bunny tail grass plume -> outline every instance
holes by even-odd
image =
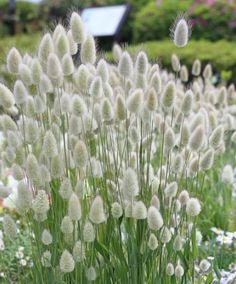
[[[176,251],[178,251],[182,250],[183,246],[183,239],[180,235],[176,235],[176,236],[173,243],[173,249]]]
[[[16,208],[17,206],[17,211],[22,214],[23,213],[27,212],[31,207],[32,205],[33,195],[31,190],[24,181],[20,181],[18,185],[17,197]]]
[[[139,201],[135,203],[133,210],[133,218],[137,220],[146,219],[147,217],[147,209],[145,205],[142,201]]]
[[[148,59],[146,54],[142,51],[138,53],[137,58],[135,64],[135,69],[137,73],[145,75],[147,73],[148,67]]]
[[[126,116],[126,108],[124,98],[120,95],[119,94],[116,98],[115,105],[115,116],[118,120],[122,121],[125,120]]]
[[[180,200],[181,205],[186,205],[189,199],[189,195],[188,191],[184,190],[182,191],[181,191],[178,197],[179,202]]]
[[[141,89],[136,89],[128,98],[127,103],[127,107],[130,112],[134,113],[138,113],[141,109],[143,98],[143,93]]]
[[[196,198],[190,198],[187,203],[186,208],[186,212],[188,216],[194,217],[198,215],[199,215],[199,214],[201,210],[201,206],[198,199]]]
[[[176,196],[178,188],[178,186],[176,182],[170,182],[172,183],[168,184],[164,190],[165,196],[168,198],[172,198]]]
[[[50,53],[48,57],[47,64],[47,73],[50,79],[52,79],[55,83],[56,85],[60,85],[62,84],[58,81],[62,79],[62,73],[63,75],[61,64],[56,54],[52,53]]]
[[[122,49],[119,44],[115,43],[112,48],[112,52],[114,60],[117,62],[119,62],[120,59],[122,54]]]
[[[186,83],[186,81],[187,83],[189,79],[189,75],[187,67],[184,65],[182,67],[181,65],[180,73],[180,77],[181,81]]]
[[[93,96],[98,98],[101,97],[103,92],[102,87],[102,81],[101,77],[96,76],[93,80],[90,86],[89,90],[89,94]]]
[[[105,60],[104,59],[100,59],[97,66],[97,72],[98,76],[100,76],[102,80],[103,83],[106,83],[108,81],[109,77],[109,73],[108,66]]]
[[[68,199],[70,198],[72,193],[73,193],[72,186],[70,180],[71,179],[66,178],[61,184],[59,192],[62,198],[64,199]]]
[[[81,168],[86,166],[88,161],[88,154],[87,149],[85,143],[81,140],[79,140],[76,144],[74,150],[74,159],[76,166],[81,167]]]
[[[96,271],[94,267],[92,266],[88,268],[86,272],[86,276],[89,282],[90,281],[95,281],[97,276],[96,273]]]
[[[183,16],[181,16],[177,18],[172,28],[171,29],[171,35],[174,43],[177,47],[181,48],[187,45],[189,37],[190,37],[191,29],[191,27],[189,21]]]
[[[66,235],[69,234],[69,235],[72,234],[73,230],[73,223],[70,217],[69,216],[65,216],[62,220],[60,228],[62,232]]]
[[[61,62],[63,74],[66,76],[72,75],[74,72],[74,65],[73,60],[70,54],[68,54],[68,53],[64,55]]]
[[[88,221],[87,221],[84,226],[83,231],[83,236],[84,242],[93,242],[95,239],[95,230],[92,224],[93,223],[91,223]]]
[[[150,208],[149,206],[147,217],[148,225],[150,229],[155,231],[160,229],[163,225],[163,219],[160,213],[156,208],[157,207],[152,206]]]
[[[121,56],[119,61],[118,68],[119,74],[125,78],[127,77],[131,77],[133,73],[133,62],[128,52],[126,51],[124,52],[123,52]]]
[[[51,35],[48,33],[46,33],[41,40],[40,45],[39,43],[38,55],[40,62],[44,63],[45,64],[50,53],[52,53],[54,50],[54,46]]]
[[[31,72],[32,70],[32,80],[35,85],[39,84],[40,80],[41,77],[43,73],[41,64],[40,63],[38,59],[36,58],[35,57],[32,61]]]
[[[181,67],[179,59],[176,54],[173,54],[171,58],[171,62],[173,71],[175,72],[179,72]]]
[[[19,66],[19,74],[22,81],[26,86],[28,86],[32,85],[32,80],[31,71],[29,67],[25,64],[21,63]]]
[[[174,267],[172,263],[168,263],[166,267],[166,274],[169,276],[173,276],[175,272],[175,271]]]
[[[74,40],[72,35],[72,31],[70,30],[68,30],[67,33],[68,43],[69,41],[70,53],[71,55],[75,55],[78,51],[78,46],[76,42]]]
[[[71,254],[68,250],[64,250],[61,256],[60,261],[60,270],[64,273],[69,273],[73,271],[75,266],[75,263],[73,258]]]
[[[164,147],[166,150],[170,150],[174,147],[175,143],[175,136],[174,132],[170,126],[165,132],[164,139]]]
[[[201,261],[199,265],[199,269],[200,267],[201,271],[206,272],[210,269],[211,265],[211,264],[208,260],[204,259],[202,260]]]
[[[13,47],[9,52],[7,56],[7,68],[10,73],[14,74],[18,74],[19,70],[19,66],[22,62],[22,58],[19,52],[16,48]]]
[[[114,202],[112,205],[111,209],[111,213],[113,217],[113,218],[117,219],[121,217],[123,215],[123,211],[122,207],[118,202]]]
[[[69,42],[66,34],[65,33],[61,33],[63,34],[58,35],[57,39],[55,43],[55,47],[56,51],[57,54],[60,59],[66,54],[69,54],[70,50]]]
[[[158,95],[161,93],[162,89],[162,83],[160,75],[158,72],[156,72],[152,75],[150,85],[151,83],[151,87],[153,87]]]
[[[160,238],[161,242],[165,244],[169,242],[171,239],[171,234],[170,230],[166,227],[163,227],[161,230],[160,234]]]
[[[58,154],[57,143],[57,142],[51,130],[48,130],[45,135],[44,137],[43,144],[43,151],[47,157],[51,158],[57,155]]]
[[[207,64],[204,69],[203,72],[203,76],[205,80],[207,80],[211,79],[212,75],[212,66],[209,64]]]
[[[163,92],[161,99],[161,103],[164,108],[169,109],[173,107],[175,101],[176,87],[174,82],[173,81],[169,81],[171,82],[168,82]]]
[[[153,249],[153,251],[157,249],[158,245],[158,241],[156,237],[152,232],[151,234],[148,241],[148,246],[152,251]]]
[[[103,100],[102,107],[102,117],[105,122],[111,122],[114,116],[114,113],[113,108],[108,98],[106,98]]]
[[[178,264],[175,269],[175,276],[178,278],[182,278],[182,277],[184,274],[184,268],[179,264]]]
[[[193,92],[190,90],[188,90],[185,95],[182,102],[181,109],[182,113],[185,115],[187,115],[191,112],[192,108],[193,96]]]
[[[122,181],[121,188],[124,199],[129,201],[134,200],[134,197],[138,195],[139,191],[139,188],[137,176],[135,172],[132,168],[128,168],[125,172]]]
[[[45,191],[43,190],[39,190],[32,204],[32,208],[35,214],[35,218],[39,221],[43,221],[46,220],[47,216],[47,213],[49,209],[49,200],[47,195]]]
[[[208,170],[213,166],[214,160],[214,153],[215,153],[213,149],[209,149],[208,151],[204,153],[205,154],[201,157],[200,162],[200,164],[199,165],[201,170]]]
[[[84,64],[91,64],[93,65],[96,61],[96,48],[95,41],[92,35],[87,35],[86,39],[84,41],[81,46],[81,54],[80,52],[81,62]]]
[[[42,243],[47,246],[51,244],[53,240],[52,237],[51,233],[48,231],[50,230],[44,229],[41,237]]]
[[[223,139],[224,133],[224,128],[220,125],[214,129],[209,139],[209,145],[215,149],[221,144]]]
[[[12,239],[16,238],[17,234],[17,228],[15,223],[13,219],[8,215],[4,215],[3,220],[3,226],[4,234],[11,239]]]
[[[152,87],[148,92],[147,96],[146,105],[147,109],[154,112],[157,108],[158,105],[157,94],[154,88]]]
[[[86,37],[86,35],[83,23],[81,18],[79,14],[75,12],[74,11],[71,15],[70,20],[70,25],[72,37],[75,43],[80,44],[84,42]]]
[[[224,167],[222,171],[221,178],[221,179],[224,183],[228,184],[232,184],[234,179],[233,170],[232,166],[231,165],[228,165],[224,166]]]
[[[73,251],[73,257],[76,263],[77,262],[82,262],[84,261],[86,256],[85,253],[85,246],[81,241],[77,241],[74,246]]]
[[[0,84],[0,104],[3,108],[8,109],[14,106],[15,102],[15,99],[12,93],[6,86],[1,83]]]
[[[82,213],[80,201],[78,197],[75,193],[72,193],[70,199],[69,198],[68,209],[68,215],[71,219],[71,220],[75,221],[79,221],[81,219]]]
[[[106,220],[106,216],[104,212],[103,201],[101,197],[100,196],[96,196],[92,203],[90,207],[89,216],[90,220],[95,224],[99,224],[105,222]]]
[[[205,131],[203,127],[201,125],[197,127],[191,135],[190,137],[189,144],[191,150],[199,151],[202,147],[204,142],[205,136]]]
[[[192,69],[192,75],[195,76],[199,76],[201,72],[201,63],[199,59],[196,59],[193,64]]]

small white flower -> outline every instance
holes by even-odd
[[[24,255],[25,254],[21,251],[17,251],[15,255],[17,257],[15,258],[22,259],[23,259]]]
[[[20,262],[20,263],[22,266],[26,266],[27,265],[27,261],[25,259],[21,259]]]

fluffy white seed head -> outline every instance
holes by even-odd
[[[186,83],[186,81],[187,83],[189,79],[189,75],[187,67],[184,65],[182,67],[181,65],[180,73],[180,77],[181,81]]]
[[[74,95],[72,99],[72,113],[77,116],[81,116],[81,117],[86,113],[87,109],[87,107],[83,99],[81,99],[83,98],[77,95]]]
[[[148,92],[146,101],[146,105],[147,109],[149,109],[151,111],[155,111],[157,109],[158,103],[157,94],[154,88],[152,87]]]
[[[182,250],[184,242],[183,243],[183,239],[182,236],[178,235],[177,235],[174,240],[173,244],[173,248],[175,251],[179,251]]]
[[[83,262],[85,259],[85,248],[84,244],[80,241],[77,241],[74,246],[73,251],[73,257],[76,262]]]
[[[161,230],[160,235],[160,239],[162,243],[168,243],[171,239],[171,234],[170,230],[166,227],[163,227]]]
[[[12,93],[6,86],[1,83],[0,84],[0,105],[4,107],[2,108],[8,109],[14,106],[15,102],[15,101],[14,97]]]
[[[103,59],[102,59],[98,62],[97,69],[97,74],[100,78],[101,77],[103,83],[106,83],[108,81],[109,77],[109,71],[107,62]]]
[[[168,184],[164,190],[165,196],[168,198],[172,198],[176,196],[178,188],[178,186],[176,182],[172,182]]]
[[[204,69],[203,72],[203,76],[205,80],[210,80],[212,76],[212,68],[210,64],[207,64]]]
[[[121,188],[123,196],[125,200],[130,200],[130,201],[134,199],[134,197],[138,195],[139,189],[138,181],[136,173],[133,169],[129,168],[125,171],[122,181]]]
[[[173,276],[175,271],[174,267],[172,263],[168,263],[166,267],[166,274],[169,276]]]
[[[224,166],[224,167],[222,171],[221,178],[221,179],[224,183],[228,184],[232,184],[234,179],[234,177],[233,170],[231,165],[228,165]]]
[[[26,86],[30,86],[32,84],[32,80],[31,71],[29,67],[25,64],[21,63],[19,66],[19,74],[21,79]]]
[[[42,146],[43,151],[47,157],[51,158],[57,155],[58,153],[57,142],[55,137],[51,130],[48,130],[45,135],[44,137],[43,144],[43,148]]]
[[[121,45],[119,45],[115,43],[112,48],[112,53],[115,61],[117,62],[119,61],[122,54],[122,50],[120,46]]]
[[[89,217],[91,221],[95,224],[99,224],[104,222],[105,220],[106,222],[106,218],[103,205],[103,201],[101,197],[100,196],[96,196],[91,205],[89,213]]]
[[[87,269],[86,274],[86,276],[89,282],[90,281],[95,281],[97,276],[96,273],[96,271],[94,267],[92,266],[91,266]]]
[[[17,234],[17,229],[16,225],[14,221],[10,216],[6,214],[5,216],[4,214],[3,222],[3,226],[4,234],[11,239],[12,239],[16,238]]]
[[[177,55],[175,54],[173,54],[171,58],[171,62],[173,71],[175,72],[179,72],[181,67],[179,59]]]
[[[175,135],[173,129],[171,127],[167,127],[169,128],[165,131],[164,138],[164,145],[165,149],[169,151],[170,150],[174,147],[175,143]]]
[[[160,229],[163,225],[163,219],[160,213],[157,209],[156,207],[152,206],[148,209],[147,221],[148,219],[148,225],[150,229],[155,231]]]
[[[72,37],[75,43],[79,44],[83,43],[86,37],[86,35],[83,23],[81,18],[79,14],[75,12],[74,11],[71,15],[70,21],[70,25]]]
[[[205,259],[201,260],[201,261],[199,265],[199,269],[200,267],[201,271],[205,273],[206,272],[210,269],[211,265],[209,261]]]
[[[61,184],[60,188],[59,193],[63,199],[68,199],[70,198],[72,193],[73,193],[72,186],[70,180],[71,179],[66,178],[66,180],[65,178]]]
[[[85,93],[87,91],[88,87],[89,76],[90,76],[88,69],[84,64],[81,64],[78,69],[74,75],[74,81],[80,92]]]
[[[138,89],[131,93],[132,94],[128,97],[127,102],[127,108],[130,112],[134,113],[138,113],[141,110],[143,98],[143,91],[140,89]]]
[[[72,35],[72,31],[70,30],[69,29],[67,33],[67,37],[69,44],[70,54],[73,55],[74,55],[78,52],[78,48],[77,44],[74,40],[73,36]]]
[[[199,214],[201,210],[201,206],[198,199],[196,198],[190,198],[187,203],[186,208],[186,212],[188,216],[194,217],[198,215],[199,215]]]
[[[43,252],[41,259],[41,264],[42,262],[43,267],[47,267],[47,268],[51,267],[51,255],[50,251],[46,250],[48,251]]]
[[[196,59],[193,64],[192,69],[192,75],[197,76],[199,76],[201,72],[201,63],[199,59]]]
[[[176,22],[174,29],[173,30],[173,38],[174,44],[178,47],[183,47],[187,45],[190,34],[189,33],[189,26],[186,20],[187,19],[181,18]]]
[[[60,85],[59,79],[60,80],[61,80],[63,72],[62,73],[62,68],[59,60],[56,54],[52,53],[50,53],[48,57],[47,64],[47,73],[51,80],[56,81],[56,84],[59,85]]]
[[[124,52],[123,52],[120,58],[118,66],[119,74],[124,77],[127,78],[132,76],[133,72],[133,62],[128,52],[126,51]]]
[[[147,73],[148,67],[148,59],[146,54],[142,51],[138,53],[137,58],[135,64],[135,69],[137,73],[145,75]]]
[[[68,215],[71,219],[71,220],[75,221],[79,221],[80,220],[82,215],[82,211],[80,201],[78,197],[75,193],[72,193],[69,200],[68,207]]]
[[[188,191],[184,190],[182,191],[181,191],[178,197],[179,202],[180,200],[181,205],[186,205],[189,199],[189,195]]]
[[[192,109],[193,95],[192,91],[190,90],[188,90],[185,95],[182,101],[181,108],[181,112],[182,110],[183,114],[188,115]]]
[[[64,250],[60,258],[60,270],[64,273],[69,273],[73,271],[75,266],[75,263],[73,258],[71,254],[68,250]]]
[[[70,52],[70,48],[68,39],[66,34],[64,33],[62,33],[58,35],[56,40],[55,45],[56,52],[59,58],[62,58],[65,54],[69,54]]]
[[[91,222],[87,221],[84,226],[83,231],[83,238],[84,242],[93,242],[95,239],[95,230]]]
[[[17,197],[16,208],[17,206],[17,211],[22,214],[25,213],[31,208],[32,204],[33,196],[32,191],[27,185],[24,181],[20,181],[18,185]]]
[[[31,69],[32,75],[32,80],[35,85],[38,85],[40,81],[40,79],[43,73],[42,67],[38,59],[36,58],[35,57],[32,61]]]
[[[70,217],[69,216],[65,216],[62,220],[60,228],[63,233],[63,234],[67,235],[67,234],[69,235],[73,233],[73,223]]]
[[[153,87],[158,95],[161,93],[162,89],[162,83],[161,78],[159,72],[156,72],[152,75],[150,83],[151,87]]]
[[[41,237],[42,243],[47,246],[51,244],[53,240],[52,236],[49,230],[45,229],[44,229]]]
[[[223,129],[222,125],[220,125],[214,129],[209,139],[209,145],[215,149],[219,147],[219,146],[222,142],[224,134],[224,127]]]
[[[112,205],[111,209],[111,213],[113,217],[113,218],[117,219],[121,217],[123,213],[123,211],[122,207],[118,202],[114,202]]]
[[[125,102],[123,96],[119,95],[116,97],[115,106],[115,116],[118,120],[122,121],[125,120],[126,116],[126,109]]]
[[[205,133],[204,129],[202,125],[200,125],[194,130],[190,137],[189,144],[191,150],[199,151],[202,147],[204,143],[205,137]]]
[[[7,68],[10,73],[14,74],[18,74],[19,70],[19,66],[22,62],[22,58],[19,52],[16,48],[13,47],[9,52],[7,56]]]
[[[88,161],[88,154],[87,149],[85,144],[82,140],[78,140],[76,144],[74,150],[74,157],[75,165],[81,168],[86,166]]]
[[[82,43],[81,48],[81,54],[80,52],[81,62],[84,64],[94,64],[96,60],[96,48],[95,41],[92,35],[88,35],[84,42]]]
[[[54,50],[54,46],[52,38],[50,34],[48,33],[46,33],[41,40],[38,51],[38,55],[40,62],[44,63],[45,64],[50,53],[52,53]]]
[[[182,278],[184,274],[184,268],[179,264],[178,264],[175,269],[175,276],[178,278]]]
[[[151,234],[148,241],[148,247],[152,250],[156,250],[158,246],[158,241],[156,237],[152,232]]]
[[[147,217],[147,209],[145,205],[142,201],[139,201],[134,204],[133,213],[133,218],[139,220],[148,218]]]
[[[63,57],[61,63],[63,74],[66,76],[72,75],[74,71],[74,65],[71,55],[68,53],[66,53]]]
[[[208,170],[212,167],[214,160],[214,155],[215,151],[213,149],[209,149],[208,151],[204,153],[205,154],[201,157],[200,161],[199,166],[201,170]]]
[[[176,87],[174,82],[173,81],[169,81],[171,82],[168,82],[163,92],[161,99],[161,103],[163,107],[169,109],[173,107],[175,100]]]

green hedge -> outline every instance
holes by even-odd
[[[201,60],[204,67],[207,63],[211,63],[214,71],[222,75],[222,74],[227,75],[226,71],[233,72],[230,81],[236,82],[236,42],[230,42],[222,40],[223,41],[212,42],[204,40],[197,41],[191,40],[185,48],[176,48],[172,41],[168,40],[162,41],[156,41],[148,42],[135,46],[130,46],[129,49],[132,53],[135,53],[142,49],[146,51],[149,56],[150,60],[157,62],[164,68],[171,69],[171,55],[174,53],[179,56],[181,63],[186,65],[191,68],[193,61],[197,58]],[[111,59],[111,55],[108,54],[108,58]]]

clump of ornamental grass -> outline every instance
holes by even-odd
[[[32,272],[35,283],[48,283],[53,279],[58,283],[88,283],[92,281],[99,283],[158,283],[193,283],[195,276],[195,264],[199,262],[199,254],[196,237],[198,216],[205,205],[201,193],[205,176],[224,149],[224,135],[234,117],[223,111],[227,105],[227,95],[221,90],[220,100],[213,96],[219,91],[211,82],[212,72],[211,66],[207,65],[202,76],[200,60],[194,62],[192,72],[195,81],[187,87],[188,71],[175,54],[171,59],[175,75],[162,70],[157,64],[151,64],[143,50],[135,56],[115,45],[114,50],[116,64],[112,64],[97,56],[95,40],[84,28],[80,16],[73,12],[67,28],[59,24],[52,33],[46,33],[41,40],[37,53],[27,57],[19,53],[16,48],[11,49],[7,57],[8,72],[15,75],[15,83],[12,89],[0,83],[0,104],[6,112],[0,116],[0,126],[5,138],[0,157],[5,167],[11,168],[14,176],[19,182],[15,208],[25,219],[34,237],[32,241],[34,266]],[[189,37],[189,27],[186,18],[179,18],[172,33],[175,45],[182,47],[186,45]],[[8,214],[4,216],[4,233],[11,238],[17,237],[16,226]],[[222,173],[223,182],[231,183],[231,173],[228,165]],[[5,198],[10,194],[10,190],[2,185],[0,195]],[[80,61],[74,63],[73,56],[79,49]],[[202,269],[207,273],[208,264],[201,262]],[[13,109],[19,113],[16,119],[11,116]]]

